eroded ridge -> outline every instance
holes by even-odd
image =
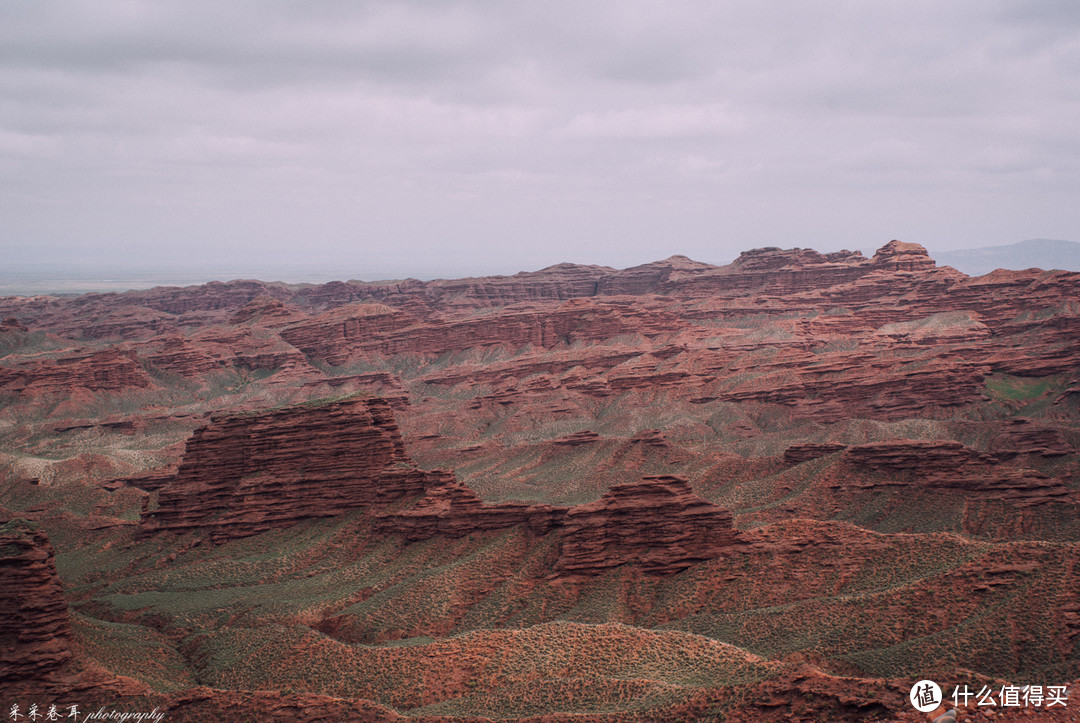
[[[185,454],[176,475],[160,489],[157,508],[144,512],[139,532],[207,530],[215,540],[242,537],[285,526],[306,518],[335,516],[349,510],[420,496],[431,483],[448,478],[447,473],[421,471],[408,459],[388,401],[360,395],[257,412],[216,417],[189,438]]]

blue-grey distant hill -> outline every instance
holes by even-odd
[[[1032,239],[1008,245],[951,251],[930,251],[931,256],[936,260],[939,266],[950,266],[971,276],[983,275],[999,268],[1021,270],[1035,267],[1045,269],[1059,269],[1080,272],[1080,243],[1071,241],[1047,239]]]

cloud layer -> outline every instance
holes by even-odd
[[[1080,120],[1080,5],[1070,0],[742,2],[551,2],[538,4],[412,0],[397,2],[234,2],[118,0],[58,4],[15,0],[0,5],[0,220],[4,255],[16,262],[105,260],[118,263],[330,265],[344,276],[512,271],[566,260],[623,266],[681,253],[717,263],[753,246],[873,247],[896,236],[942,249],[1000,244],[1037,236],[1075,238],[1079,219],[1080,169],[1075,130]]]

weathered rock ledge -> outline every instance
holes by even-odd
[[[477,531],[504,528],[524,524],[537,535],[556,534],[562,542],[553,577],[593,576],[620,565],[634,563],[650,574],[672,574],[706,559],[718,557],[727,548],[741,541],[730,512],[694,494],[687,478],[661,475],[612,486],[598,501],[567,508],[511,503],[484,505],[473,491],[457,481],[429,490],[427,496],[409,510],[379,515],[377,527],[385,533],[401,534],[410,541],[442,535],[458,537]]]
[[[160,488],[157,508],[145,511],[139,529],[142,536],[165,530],[177,532],[204,530],[217,540],[241,537],[287,526],[302,519],[335,516],[357,508],[393,502],[422,495],[429,486],[453,478],[448,473],[420,471],[408,458],[389,403],[381,398],[357,395],[253,413],[217,417],[192,435],[176,475]]]
[[[61,583],[54,564],[54,551],[45,533],[20,520],[14,520],[0,526],[0,642],[0,685],[5,687],[28,681],[39,681],[68,662],[73,657],[68,645],[71,634],[67,607],[63,597]]]
[[[559,576],[592,575],[632,561],[650,573],[669,574],[714,556],[739,540],[729,512],[695,495],[685,477],[657,476],[613,486],[599,501],[569,508],[519,502],[488,504],[448,472],[419,470],[408,459],[388,401],[376,397],[352,396],[251,413],[217,417],[191,435],[178,471],[159,488],[157,508],[144,511],[138,534],[199,531],[217,542],[286,527],[305,518],[329,517],[360,508],[370,508],[380,534],[399,534],[408,542],[443,536],[455,537],[524,525],[535,535],[558,534],[562,550],[555,570]],[[414,499],[405,509],[383,510],[386,504]]]

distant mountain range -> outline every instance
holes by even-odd
[[[940,266],[946,265],[973,276],[982,275],[999,268],[1020,270],[1029,268],[1056,269],[1080,271],[1080,243],[1071,241],[1047,239],[1032,239],[1008,245],[951,251],[935,251],[931,249],[930,253]]]

